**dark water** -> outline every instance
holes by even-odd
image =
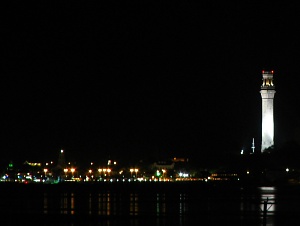
[[[185,183],[132,183],[74,184],[56,184],[52,185],[38,184],[0,184],[1,219],[9,222],[13,225],[43,225],[48,226],[52,225],[65,226],[89,225],[93,226],[128,225],[137,226],[156,225],[160,226],[169,225],[179,226],[192,225],[273,225],[298,225],[300,214],[300,186],[288,186],[266,187],[244,186],[233,184],[210,184],[191,182]],[[267,210],[264,215],[264,208]]]

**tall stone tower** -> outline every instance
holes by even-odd
[[[273,81],[273,71],[262,71],[263,81],[263,85],[262,83],[260,94],[261,92],[262,102],[262,135],[261,152],[263,152],[268,148],[274,145],[274,125],[273,106],[275,91],[275,87]]]
[[[58,159],[57,168],[64,169],[66,166],[64,152],[62,149],[61,151]]]

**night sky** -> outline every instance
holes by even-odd
[[[229,3],[220,3],[216,1],[199,1],[195,3],[171,1],[167,4],[150,1],[131,1],[127,3],[102,4],[90,1],[81,2],[67,1],[59,2],[42,1],[34,3],[22,2],[5,6],[1,29],[2,36],[1,89],[1,164],[10,161],[36,161],[57,160],[60,150],[64,148],[67,159],[79,161],[99,161],[109,158],[128,160],[180,157],[202,160],[209,156],[222,154],[239,153],[241,149],[250,151],[253,137],[259,152],[261,135],[261,97],[259,92],[262,81],[261,70],[274,70],[274,81],[276,88],[275,103],[275,144],[279,146],[290,140],[300,141],[300,116],[299,111],[300,95],[298,85],[300,54],[299,9],[296,3],[256,4],[252,1]]]

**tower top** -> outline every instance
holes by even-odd
[[[273,70],[269,71],[264,71],[263,69],[262,73],[263,79],[262,77],[263,83],[261,87],[263,89],[275,89],[275,87],[273,81],[273,76],[274,72]]]

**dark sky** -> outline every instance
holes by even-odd
[[[1,103],[1,163],[12,159],[42,161],[52,159],[56,160],[60,149],[64,149],[69,159],[79,161],[96,161],[107,158],[128,159],[162,158],[175,156],[204,159],[206,155],[239,152],[242,148],[250,150],[253,137],[259,150],[261,126],[261,99],[260,95],[261,71],[271,69],[275,71],[274,78],[277,92],[275,96],[275,143],[279,145],[291,139],[299,140],[300,117],[299,112],[298,69],[300,60],[299,9],[295,3],[257,4],[251,1],[220,4],[216,1],[200,1],[196,3],[173,1],[167,4],[147,1],[131,1],[127,3],[102,4],[90,1],[84,2],[65,1],[58,3],[43,1],[34,3],[11,4],[6,6],[1,28],[2,38]]]

